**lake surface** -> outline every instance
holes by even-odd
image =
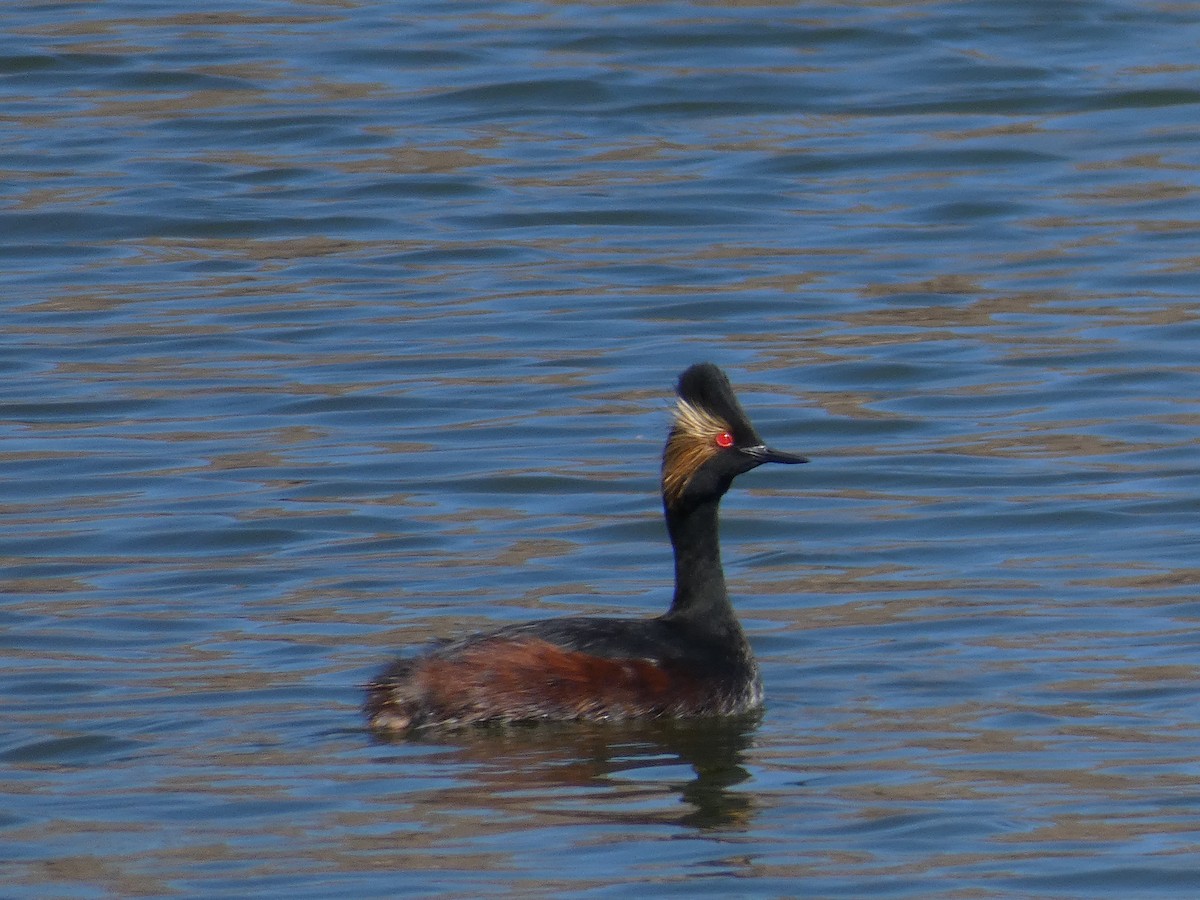
[[[298,898],[406,896],[1135,897],[1200,895],[1200,209],[1200,4],[1193,2],[736,4],[211,2],[196,12],[161,0],[7,4],[0,64],[0,303],[0,881],[5,898],[171,896]],[[381,743],[361,727],[361,685],[407,645],[527,618],[574,614],[657,615],[670,599],[670,555],[659,513],[657,469],[675,377],[704,358],[726,367],[763,436],[814,461],[745,475],[725,502],[723,540],[730,587],[763,665],[769,705],[759,721],[485,730]]]

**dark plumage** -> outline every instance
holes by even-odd
[[[401,732],[419,727],[544,720],[591,720],[736,714],[760,707],[763,695],[757,664],[728,598],[720,560],[717,515],[718,503],[736,476],[765,462],[800,463],[806,459],[766,448],[739,404],[724,373],[708,363],[692,366],[679,377],[677,409],[664,451],[662,480],[665,515],[675,554],[675,592],[669,612],[652,619],[573,617],[514,625],[436,646],[423,654],[395,662],[369,685],[365,713],[376,730]]]

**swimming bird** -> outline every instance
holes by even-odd
[[[365,710],[371,729],[393,734],[437,726],[572,720],[594,721],[740,714],[762,707],[763,687],[757,663],[727,593],[719,550],[718,505],[735,477],[765,463],[805,463],[804,457],[771,449],[761,439],[741,407],[725,374],[712,363],[699,363],[682,372],[677,385],[678,400],[663,454],[661,484],[664,512],[675,560],[675,592],[668,612],[655,618],[566,617],[511,625],[438,645],[417,656],[397,660],[368,686]]]

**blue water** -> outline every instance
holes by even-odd
[[[1199,372],[1200,3],[653,4],[216,2],[196,11],[158,0],[10,4],[0,11],[0,237],[0,879],[5,897],[761,896],[942,898],[1195,896],[1200,893]],[[730,586],[763,665],[769,705],[760,721],[478,731],[384,744],[361,728],[361,685],[405,645],[525,618],[573,614],[655,615],[667,605],[671,562],[655,492],[672,386],[682,368],[704,358],[726,367],[763,436],[814,461],[745,475],[725,502],[723,540]]]

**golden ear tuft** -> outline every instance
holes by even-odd
[[[668,503],[672,504],[678,500],[694,473],[719,451],[716,437],[730,430],[729,425],[709,411],[680,399],[674,411],[674,420],[664,454],[662,477],[662,489]]]
[[[708,442],[717,435],[729,429],[729,425],[721,418],[702,408],[681,399],[677,401],[674,413],[674,423],[675,429],[686,433],[693,439]]]

